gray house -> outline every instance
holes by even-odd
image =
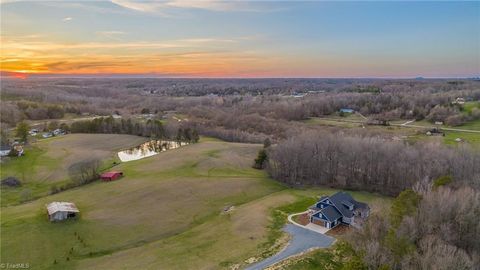
[[[366,204],[355,200],[347,192],[338,192],[331,196],[323,196],[316,204],[309,208],[310,222],[329,228],[333,228],[340,224],[353,225],[351,226],[359,227],[370,214],[370,207]]]
[[[52,221],[60,221],[68,219],[75,218],[78,214],[80,212],[74,203],[66,202],[52,202],[46,206],[48,212],[49,220]]]

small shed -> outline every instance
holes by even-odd
[[[101,174],[100,178],[104,181],[112,181],[116,180],[121,177],[123,176],[123,172],[116,171],[112,171],[110,172],[106,172]]]
[[[354,113],[354,110],[349,108],[348,108],[341,108],[340,111],[342,113],[351,113],[349,114]]]
[[[52,221],[60,221],[68,219],[75,218],[80,211],[78,209],[75,205],[74,203],[68,202],[53,202],[45,206],[46,207],[48,212],[49,220]]]

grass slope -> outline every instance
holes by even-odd
[[[1,262],[28,262],[31,269],[225,269],[237,265],[246,265],[245,260],[269,255],[277,250],[271,246],[279,247],[278,240],[283,238],[281,230],[287,214],[304,210],[317,196],[334,193],[335,189],[319,189],[297,190],[289,189],[268,178],[265,173],[251,168],[251,163],[261,145],[230,143],[214,140],[202,140],[200,143],[165,152],[149,158],[120,164],[117,168],[125,172],[125,178],[110,183],[98,182],[47,197],[25,204],[3,207],[1,213]],[[82,214],[78,220],[52,224],[47,220],[44,205],[52,201],[71,201],[76,203]],[[354,196],[358,199],[370,202],[380,200],[383,205],[384,199],[372,194],[354,192]],[[234,210],[224,213],[223,208],[235,205]]]
[[[68,180],[68,167],[75,162],[94,157],[104,160],[109,160],[116,159],[116,152],[121,149],[127,148],[138,145],[145,140],[145,138],[128,135],[100,134],[72,134],[65,136],[61,136],[43,140],[33,143],[25,149],[25,156],[13,158],[1,164],[0,175],[2,179],[9,176],[13,176],[19,179],[22,183],[22,187],[18,188],[2,188],[1,193],[1,206],[21,203],[21,192],[31,192],[30,199],[47,195],[52,185],[60,185]]]

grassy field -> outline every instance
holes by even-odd
[[[74,163],[86,159],[95,157],[110,163],[116,159],[116,152],[121,149],[127,148],[138,145],[146,139],[141,137],[128,135],[98,134],[69,134],[71,135],[54,137],[38,141],[26,147],[24,156],[13,158],[2,163],[0,173],[1,179],[10,176],[18,178],[22,183],[22,187],[18,188],[2,188],[1,193],[1,206],[19,203],[26,193],[30,193],[30,198],[34,198],[48,194],[52,185],[60,185],[68,181],[68,167]]]
[[[476,108],[480,109],[480,102],[476,101],[472,101],[468,102],[467,101],[464,105],[463,103],[463,112],[466,114],[471,114],[473,109]]]
[[[272,246],[278,245],[277,240],[283,238],[280,229],[284,224],[286,214],[302,210],[319,196],[334,193],[334,189],[315,189],[297,190],[289,189],[268,178],[265,173],[251,168],[252,161],[261,145],[229,143],[211,139],[203,139],[200,143],[165,152],[152,157],[119,165],[117,169],[124,171],[126,177],[114,182],[98,182],[39,199],[25,204],[3,207],[1,213],[1,262],[28,262],[31,269],[226,269],[236,265],[246,265],[245,260],[273,253]],[[82,214],[78,220],[61,223],[49,223],[44,205],[52,201],[73,201],[79,208]],[[383,206],[389,200],[373,194],[354,192],[354,198]],[[48,147],[40,152],[39,157],[51,151]],[[230,205],[234,209],[226,213],[222,210]]]

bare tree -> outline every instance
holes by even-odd
[[[83,185],[91,182],[98,179],[99,169],[100,169],[101,161],[95,157],[91,159],[83,160],[79,162],[72,164],[68,169],[70,177],[76,185]]]

